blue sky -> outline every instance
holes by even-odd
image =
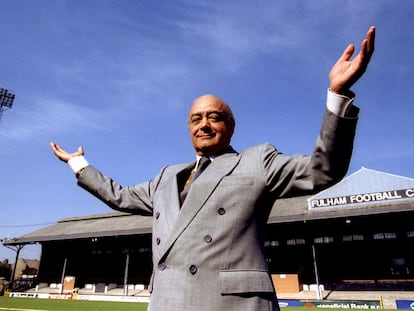
[[[324,109],[329,70],[349,43],[354,43],[358,48],[371,24],[377,27],[376,50],[367,73],[353,89],[357,94],[356,103],[361,109],[353,159],[349,171],[349,175],[362,167],[414,178],[413,91],[414,71],[413,54],[414,2],[399,0],[351,1],[335,0],[301,1],[295,0],[239,1],[146,0],[56,1],[2,0],[0,86],[17,94],[13,108],[5,112],[0,122],[0,193],[1,199],[0,238],[20,236],[67,217],[110,212],[107,207],[76,186],[75,179],[68,167],[53,156],[48,143],[53,140],[71,151],[83,144],[88,161],[124,185],[135,184],[152,178],[164,164],[192,161],[194,156],[186,126],[186,115],[194,98],[207,93],[219,96],[232,106],[237,123],[232,145],[238,150],[268,141],[287,154],[310,153],[318,132]],[[38,248],[23,248],[21,257],[36,258],[39,254]],[[14,252],[0,245],[0,260],[8,258],[14,261]]]

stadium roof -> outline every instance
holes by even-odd
[[[268,223],[281,223],[356,216],[414,211],[414,179],[394,175],[363,168],[355,173],[345,178],[337,184],[313,196],[305,196],[281,199],[276,202],[271,212]],[[22,236],[4,241],[3,245],[15,245],[58,240],[68,240],[99,237],[129,235],[150,234],[152,230],[152,217],[148,217],[117,212],[103,214],[65,218],[52,225]]]
[[[20,237],[6,240],[2,244],[9,245],[28,244],[32,243],[56,240],[68,240],[89,238],[111,236],[115,236],[141,234],[147,234],[152,232],[152,217],[146,217],[117,212],[109,213],[68,218],[61,219],[55,224],[24,235]]]

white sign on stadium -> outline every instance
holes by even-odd
[[[313,208],[328,207],[344,205],[365,203],[382,201],[391,200],[397,200],[401,199],[414,198],[414,188],[410,188],[408,189],[404,189],[388,191],[369,193],[351,195],[336,197],[329,198],[313,199],[309,201],[309,208]]]

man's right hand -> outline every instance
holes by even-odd
[[[70,153],[69,153],[62,148],[62,147],[58,145],[51,141],[50,146],[53,152],[57,158],[66,163],[72,158],[78,156],[83,156],[84,154],[83,147],[81,146],[79,146],[76,152]]]

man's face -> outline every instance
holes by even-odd
[[[204,155],[208,156],[218,154],[225,150],[229,145],[234,131],[234,121],[230,109],[223,101],[216,97],[211,95],[207,95],[196,99],[189,113],[189,117],[188,121],[192,143],[198,155]]]

